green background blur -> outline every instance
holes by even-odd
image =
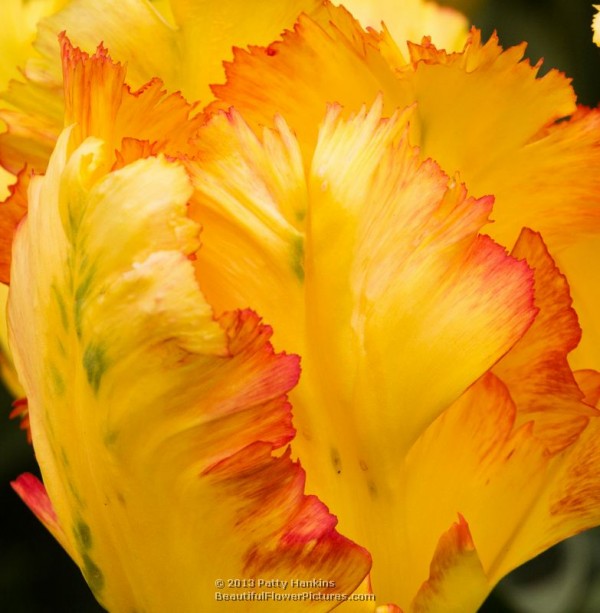
[[[2,515],[0,543],[0,611],[10,613],[83,613],[103,611],[95,602],[75,565],[12,491],[8,483],[24,471],[37,472],[32,451],[15,421],[8,421],[11,398],[0,389],[0,507]],[[470,16],[472,23],[483,30],[486,39],[495,28],[504,47],[526,40],[529,44],[528,56],[534,63],[543,57],[545,68],[556,67],[570,76],[581,103],[594,106],[600,101],[600,50],[592,44],[590,24],[594,11],[588,0],[449,0],[442,3],[459,7]],[[503,612],[524,613],[596,613],[600,611],[600,531],[591,531],[562,544],[518,570],[502,582],[481,609],[485,613]],[[177,613],[176,602],[172,610]]]

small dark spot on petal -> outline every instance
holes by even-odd
[[[377,498],[378,494],[377,488],[374,481],[372,480],[368,480],[367,483],[368,489],[370,494],[372,498]]]
[[[337,449],[335,448],[331,448],[331,453],[330,451],[332,464],[337,474],[341,474],[342,468],[341,458]]]

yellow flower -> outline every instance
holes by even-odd
[[[0,272],[9,284],[10,341],[29,405],[32,436],[45,485],[26,474],[14,487],[78,564],[99,601],[110,611],[221,610],[225,596],[272,593],[272,601],[245,600],[246,610],[328,610],[364,582],[342,611],[475,611],[500,577],[553,544],[600,522],[599,373],[572,369],[566,359],[582,339],[567,283],[553,259],[568,267],[598,232],[599,112],[579,109],[566,78],[552,71],[539,80],[519,47],[503,51],[494,37],[484,45],[473,29],[462,51],[446,53],[427,40],[396,41],[394,29],[364,31],[345,9],[319,2],[268,4],[161,2],[158,12],[141,0],[103,4],[79,0],[43,22],[37,44],[42,56],[26,65],[27,85],[11,85],[7,98],[16,111],[3,113],[10,130],[0,139],[0,159],[14,173],[27,164],[45,175],[32,177],[24,203],[25,171],[0,211]],[[208,90],[232,44],[269,44],[236,50],[225,68],[226,84]],[[585,270],[575,279],[581,305],[594,305]],[[308,600],[290,599],[300,591],[279,582],[316,580]],[[215,591],[215,580],[249,582]],[[304,9],[292,31],[270,41]],[[591,314],[582,327],[593,336],[595,320]],[[576,362],[598,355],[584,346]]]

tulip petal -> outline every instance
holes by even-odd
[[[200,133],[196,142],[196,156],[187,164],[195,189],[189,215],[203,225],[203,247],[196,262],[199,283],[208,300],[218,312],[260,304],[273,316],[279,314],[298,322],[302,321],[304,266],[304,227],[308,206],[308,195],[304,169],[297,141],[284,122],[278,122],[275,130],[265,130],[262,140],[257,138],[239,114],[234,111],[228,114],[217,114]],[[286,347],[288,331],[274,326],[280,347]],[[294,323],[292,333],[298,328]]]
[[[21,0],[6,0],[0,4],[0,91],[5,90],[8,83],[11,79],[20,77],[20,73],[32,51],[32,46],[35,36],[37,23],[44,17],[56,11],[63,6],[67,0],[37,0],[33,1]]]
[[[574,107],[575,96],[567,78],[554,70],[536,79],[538,68],[521,61],[525,45],[502,51],[495,37],[482,46],[478,32],[474,31],[464,53],[449,55],[430,46],[412,46],[413,58],[416,63],[415,96],[421,121],[421,134],[418,139],[425,157],[432,156],[449,174],[458,170],[473,194],[495,194],[494,223],[485,230],[496,240],[507,245],[514,244],[523,226],[541,232],[549,248],[574,288],[574,304],[586,333],[582,344],[569,359],[576,368],[600,367],[598,349],[600,334],[594,319],[600,305],[597,277],[598,233],[600,229],[600,148],[599,143],[600,111]],[[497,96],[499,90],[512,91],[510,96]],[[440,99],[439,90],[446,92],[448,98]]]
[[[55,511],[44,487],[37,477],[29,473],[24,473],[14,481],[11,484],[15,491],[36,516],[39,520],[69,554],[72,557],[74,557],[69,539],[67,538],[58,522]]]
[[[570,115],[575,109],[575,96],[568,79],[553,69],[541,78],[536,78],[540,66],[531,67],[527,61],[522,61],[525,50],[525,44],[505,50],[498,44],[498,38],[494,35],[483,45],[479,30],[472,29],[469,42],[462,53],[448,54],[426,42],[421,45],[410,44],[412,61],[415,65],[415,98],[419,108],[419,117],[422,127],[420,142],[425,157],[433,156],[448,173],[459,171],[476,193],[491,193],[481,189],[478,179],[491,172],[498,174],[498,164],[511,164],[511,154],[525,145],[554,120]],[[497,97],[499,88],[511,92],[511,96]],[[489,142],[493,134],[493,146],[482,148],[482,143]],[[445,91],[449,98],[439,96],[439,90]],[[475,114],[479,120],[472,121]]]
[[[66,36],[60,35],[63,64],[63,75],[65,95],[65,125],[77,124],[73,136],[79,143],[90,134],[105,141],[110,149],[119,149],[127,137],[151,143],[154,155],[161,152],[171,156],[189,153],[189,141],[204,121],[197,113],[195,105],[189,105],[180,94],[166,95],[161,79],[153,79],[134,93],[125,82],[126,71],[124,67],[113,62],[102,44],[92,56],[74,47]]]
[[[534,434],[543,440],[548,450],[553,453],[560,451],[573,443],[588,424],[589,418],[597,416],[597,411],[582,401],[583,397],[567,361],[567,354],[577,346],[581,336],[576,313],[572,308],[568,285],[564,276],[558,271],[540,235],[524,229],[511,254],[515,257],[526,260],[535,271],[535,303],[540,310],[533,325],[502,360],[492,370],[507,386],[518,409],[518,425],[534,419]]]
[[[61,34],[60,39],[63,62],[65,97],[65,124],[75,123],[73,138],[80,144],[89,134],[101,138],[106,142],[109,149],[116,152],[116,164],[123,165],[136,159],[161,152],[171,155],[187,152],[190,140],[204,120],[199,116],[190,118],[195,106],[188,104],[178,93],[166,96],[160,80],[155,79],[135,93],[125,83],[126,70],[120,65],[112,62],[102,44],[92,56],[72,46],[68,38]],[[10,188],[11,195],[0,208],[0,282],[9,283],[11,250],[14,230],[26,211],[29,173],[22,169],[15,185]],[[30,153],[29,138],[24,141],[24,150],[19,152],[15,164],[7,163],[10,168],[17,168]],[[42,168],[54,140],[48,139],[47,148],[37,162]],[[9,156],[10,146],[3,150]]]
[[[56,40],[64,30],[74,45],[92,54],[102,42],[117,61],[128,66],[128,80],[133,88],[139,88],[152,81],[145,96],[147,103],[157,104],[162,94],[160,82],[171,92],[180,92],[189,100],[208,103],[212,97],[208,88],[210,83],[223,80],[222,61],[231,55],[230,48],[236,44],[268,44],[303,11],[310,14],[318,5],[318,0],[295,0],[291,2],[253,5],[235,0],[195,3],[184,0],[173,0],[170,6],[175,23],[170,23],[151,2],[144,0],[106,0],[100,4],[92,0],[80,0],[67,3],[63,9],[41,21],[35,47],[39,55],[28,60],[24,67],[25,83],[13,80],[3,98],[8,108],[0,110],[0,116],[8,125],[8,133],[0,137],[1,164],[13,173],[19,172],[26,161],[32,169],[43,171],[58,135],[63,127],[63,81],[61,71],[61,60]],[[161,103],[162,114],[154,117],[169,122],[171,115],[170,106],[181,107],[174,95]],[[162,82],[153,81],[158,75]]]
[[[580,334],[565,280],[552,261],[539,235],[525,230],[513,251],[514,256],[525,257],[535,271],[536,304],[540,310],[534,324],[488,374],[473,386],[427,430],[410,452],[406,467],[408,477],[407,498],[411,503],[407,521],[416,528],[411,532],[412,572],[425,564],[417,557],[432,549],[430,531],[441,530],[454,511],[463,514],[468,520],[490,587],[511,570],[563,539],[592,526],[598,521],[596,485],[594,479],[599,469],[597,437],[600,415],[592,406],[599,396],[600,376],[592,371],[579,372],[574,377],[567,365],[566,356],[576,343]],[[453,461],[446,471],[439,469],[450,453]],[[427,525],[427,534],[416,532],[419,525]],[[436,491],[435,500],[428,493]]]
[[[541,442],[532,435],[530,423],[514,431],[516,409],[504,384],[489,373],[474,385],[437,420],[416,443],[408,456],[405,468],[407,476],[406,500],[410,502],[406,512],[406,523],[411,527],[408,537],[410,568],[403,566],[400,572],[406,572],[407,593],[426,576],[426,568],[436,546],[435,535],[443,533],[458,512],[466,518],[491,589],[496,581],[513,567],[503,569],[503,574],[497,569],[514,550],[515,533],[545,485],[548,458]],[[529,558],[521,557],[520,564]]]
[[[310,180],[311,209],[307,255],[307,290],[315,299],[308,305],[307,319],[311,326],[311,336],[317,344],[329,338],[326,365],[323,354],[312,356],[332,381],[356,380],[344,390],[335,390],[342,405],[351,406],[353,398],[378,409],[378,428],[387,432],[396,452],[406,451],[426,426],[475,379],[503,355],[531,324],[535,313],[531,301],[531,274],[525,264],[507,256],[504,249],[478,234],[492,206],[491,199],[468,199],[464,186],[447,178],[432,161],[421,162],[417,151],[408,145],[405,135],[409,112],[382,121],[380,101],[346,122],[335,107],[330,110],[321,129],[319,141],[313,157]],[[375,435],[366,424],[355,429]],[[386,364],[403,377],[391,376]]]
[[[361,23],[365,28],[369,27],[380,30],[382,22],[389,31],[394,40],[401,42],[408,41],[418,42],[425,36],[430,36],[437,46],[452,51],[460,51],[465,44],[468,31],[468,19],[458,11],[449,7],[440,6],[435,3],[421,0],[404,0],[400,11],[398,4],[395,0],[379,0],[375,3],[370,0],[344,0],[343,4]]]
[[[385,369],[377,382],[362,380],[366,400],[369,389],[381,389],[380,404],[390,405],[389,419],[396,419],[391,408],[400,398],[420,397],[419,405],[431,409],[405,414],[394,444],[405,450],[440,410],[492,364],[519,338],[532,321],[531,276],[526,265],[508,257],[502,248],[476,233],[487,220],[492,201],[467,199],[464,187],[450,180],[431,162],[422,163],[403,137],[410,112],[382,121],[381,99],[346,123],[337,107],[330,109],[321,130],[306,190],[298,146],[285,124],[279,120],[278,131],[266,131],[262,143],[236,113],[216,118],[199,136],[200,153],[190,165],[196,191],[192,216],[200,222],[208,220],[203,252],[216,254],[208,261],[201,251],[197,265],[203,279],[212,267],[215,283],[204,288],[210,301],[225,310],[250,304],[259,306],[280,334],[287,334],[282,344],[304,354],[304,334],[295,321],[307,319],[309,335],[318,345],[328,339],[327,369],[335,381],[348,381],[348,373],[360,373],[360,356],[368,345],[371,364],[384,364],[394,342],[403,344],[405,357],[393,355],[394,368],[416,375],[387,379]],[[429,347],[426,368],[444,364],[445,373],[435,371],[436,385],[427,384],[428,391],[414,386],[425,365],[415,364],[423,346]],[[268,284],[261,278],[248,286],[246,269],[238,268],[238,249],[246,254],[245,265],[276,270]],[[308,266],[299,278],[291,253],[296,242],[303,244],[301,261]],[[312,296],[305,315],[295,316],[294,299],[302,300],[300,290]],[[228,226],[242,246],[237,248],[223,234]],[[346,404],[353,385],[337,392]],[[290,294],[284,309],[274,296],[282,296]],[[438,341],[435,348],[428,338],[435,334]],[[401,389],[409,380],[411,392]],[[446,351],[462,359],[450,359]],[[470,348],[463,356],[461,346]],[[254,255],[261,248],[261,260]]]
[[[215,580],[235,577],[252,579],[271,576],[283,579],[322,576],[336,583],[328,592],[350,593],[369,571],[370,555],[334,531],[336,520],[314,496],[304,496],[304,472],[282,447],[294,436],[286,394],[299,378],[298,358],[275,353],[269,341],[271,331],[250,311],[226,313],[216,319],[198,288],[190,259],[198,245],[198,226],[188,218],[186,204],[192,190],[183,167],[160,156],[141,159],[110,173],[113,157],[103,142],[89,137],[78,148],[71,129],[61,135],[45,177],[31,181],[29,214],[17,231],[13,252],[13,279],[9,301],[9,324],[15,360],[28,396],[33,441],[49,497],[72,554],[99,601],[109,610],[166,610],[176,601],[180,611],[219,610],[223,605],[215,600]],[[292,603],[288,610],[329,610],[330,601]],[[222,595],[240,592],[225,589]]]
[[[225,310],[252,304],[275,325],[275,342],[303,355],[303,379],[292,395],[299,434],[292,448],[307,469],[308,487],[337,510],[342,529],[374,553],[373,586],[379,600],[397,602],[398,576],[393,552],[404,551],[403,519],[405,503],[402,466],[405,454],[429,424],[521,337],[535,316],[531,270],[479,232],[491,209],[491,199],[468,199],[464,186],[448,178],[432,161],[422,162],[406,139],[411,110],[384,120],[379,98],[371,108],[345,120],[336,106],[328,110],[309,171],[303,170],[298,144],[281,118],[259,139],[235,112],[215,117],[199,134],[198,142],[207,146],[189,165],[196,191],[190,216],[207,226],[196,267],[207,296]],[[302,277],[298,276],[290,254],[295,235],[302,239]],[[428,575],[420,574],[411,585],[410,599]],[[249,283],[249,270],[264,271]],[[451,517],[435,534],[439,535],[452,521]],[[434,542],[425,563],[432,558]]]
[[[235,61],[227,67],[228,84],[213,89],[220,99],[220,109],[233,103],[253,127],[272,124],[274,114],[280,112],[298,136],[307,162],[310,158],[316,131],[305,126],[314,126],[325,102],[337,101],[348,110],[356,110],[379,92],[384,93],[384,115],[415,102],[418,106],[411,124],[411,142],[421,145],[423,158],[433,157],[450,176],[457,171],[475,195],[495,194],[494,223],[485,230],[502,244],[513,244],[524,225],[541,232],[568,277],[573,280],[575,307],[588,334],[570,359],[577,368],[598,365],[598,333],[594,317],[600,305],[599,284],[588,281],[595,276],[596,242],[581,246],[581,240],[598,231],[600,216],[596,195],[599,191],[600,151],[597,141],[599,111],[575,110],[575,95],[567,78],[554,70],[537,79],[538,67],[523,61],[524,45],[503,51],[494,35],[485,45],[474,28],[463,52],[450,54],[426,41],[410,45],[412,71],[388,49],[394,46],[388,35],[363,34],[344,14],[329,7],[329,19],[301,18],[293,34],[287,34],[282,42],[236,54]],[[342,74],[353,74],[352,87],[338,81]],[[315,85],[297,90],[298,81]],[[511,96],[497,96],[499,90],[511,91]],[[389,70],[394,68],[395,79],[389,80]],[[575,243],[565,253],[557,251]],[[573,114],[571,120],[554,122]],[[480,146],[491,141],[494,146]],[[319,70],[314,70],[317,57]],[[439,90],[449,95],[440,97]]]
[[[485,599],[489,591],[489,586],[470,533],[468,525],[461,515],[459,521],[455,523],[440,538],[431,563],[429,579],[421,586],[409,609],[410,613],[459,613],[467,611],[476,611]]]
[[[104,139],[110,150],[120,150],[123,146],[123,140],[134,137],[141,141],[147,140],[152,146],[152,153],[162,152],[172,155],[187,153],[190,139],[204,121],[195,110],[195,106],[187,103],[180,94],[166,95],[161,79],[153,79],[135,92],[125,83],[126,69],[120,64],[113,62],[102,44],[91,56],[72,45],[65,34],[59,36],[63,64],[64,94],[64,121],[66,125],[77,124],[74,135],[77,142],[81,142],[88,134]],[[15,114],[15,121],[9,122],[9,133],[0,138],[6,144],[2,160],[7,167],[13,170],[19,167],[22,162],[31,158],[31,141],[35,142],[36,138],[32,133],[24,140],[16,140],[14,136],[19,120]],[[33,159],[33,165],[43,171],[49,153],[54,145],[54,134]]]
[[[10,279],[10,274],[12,243],[17,227],[21,220],[25,216],[27,209],[27,191],[30,179],[29,172],[24,168],[17,177],[17,182],[9,188],[10,194],[8,198],[0,204],[0,283],[8,284]]]
[[[268,44],[277,38],[285,27],[290,27],[299,14],[303,12],[310,14],[316,10],[320,4],[319,0],[287,0],[283,2],[271,2],[249,3],[242,0],[225,0],[218,2],[187,0],[171,0],[173,14],[181,29],[181,38],[178,42],[185,55],[185,61],[181,57],[179,67],[182,92],[192,99],[208,99],[207,85],[222,81],[222,61],[230,59],[232,46],[250,43],[260,45]]]
[[[301,15],[292,32],[285,32],[282,40],[265,47],[252,46],[248,51],[234,49],[234,62],[225,64],[227,83],[212,88],[219,101],[209,107],[210,111],[235,107],[255,130],[262,125],[271,126],[276,114],[282,115],[297,136],[308,164],[317,138],[318,128],[328,103],[339,103],[350,111],[358,110],[362,105],[371,104],[377,95],[384,91],[384,114],[391,115],[395,108],[404,108],[412,103],[412,91],[409,85],[397,74],[379,51],[379,38],[374,32],[366,33],[345,9],[324,2],[319,11],[310,16]],[[299,88],[298,83],[309,84]]]
[[[495,222],[488,233],[506,244],[512,244],[521,227],[529,227],[540,232],[554,253],[600,231],[600,208],[597,196],[600,189],[600,155],[599,150],[600,110],[579,108],[568,121],[562,121],[545,129],[539,121],[537,127],[540,132],[474,178],[476,183],[475,188],[486,193],[493,187],[496,198]]]
[[[517,410],[501,380],[489,374],[475,385],[432,426],[411,451],[406,468],[409,477],[407,497],[411,504],[407,517],[411,529],[410,552],[411,568],[405,570],[414,577],[425,564],[422,556],[432,549],[431,531],[439,530],[454,510],[469,517],[469,524],[490,588],[507,573],[558,542],[593,526],[599,522],[597,475],[600,468],[600,453],[598,443],[599,416],[590,417],[588,425],[571,446],[558,453],[549,454],[542,440],[535,436],[532,421],[515,430]],[[454,460],[448,470],[440,470],[449,452]],[[594,375],[594,393],[598,395],[598,375]],[[419,530],[419,526],[427,526],[427,530]]]
[[[600,326],[597,315],[600,310],[600,268],[597,264],[600,246],[600,238],[596,236],[586,238],[582,236],[578,242],[558,251],[553,254],[557,263],[566,276],[570,284],[574,307],[577,313],[581,328],[585,331],[579,345],[569,356],[569,362],[574,369],[600,368],[600,357],[598,349],[600,345]],[[586,173],[581,175],[587,181],[592,173]]]

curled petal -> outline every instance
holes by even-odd
[[[60,138],[46,176],[32,181],[29,212],[15,239],[9,316],[12,344],[28,398],[33,441],[49,497],[71,553],[100,603],[110,610],[167,609],[175,601],[182,612],[214,609],[214,586],[217,578],[262,576],[276,571],[279,578],[325,575],[337,584],[328,591],[350,593],[370,570],[370,555],[335,531],[336,520],[316,497],[304,495],[304,472],[283,448],[294,436],[286,395],[300,375],[297,357],[275,353],[269,341],[271,331],[250,311],[227,312],[217,319],[198,288],[190,257],[198,247],[198,225],[188,218],[186,204],[192,189],[183,167],[160,156],[141,159],[111,172],[113,158],[102,141],[89,137],[79,146],[69,129]],[[315,610],[329,610],[328,601],[313,601]],[[297,611],[308,605],[297,601]]]
[[[526,258],[535,273],[535,301],[539,312],[533,325],[490,372],[474,385],[437,420],[416,443],[407,459],[407,498],[411,503],[407,521],[414,526],[423,525],[440,530],[451,518],[452,509],[469,518],[469,525],[490,588],[506,573],[556,543],[598,523],[596,479],[600,469],[597,440],[600,414],[593,407],[599,396],[600,376],[592,370],[571,373],[566,357],[579,341],[580,333],[565,278],[558,270],[539,235],[525,229],[513,251],[514,256]],[[410,535],[414,561],[425,551],[432,550],[430,532]],[[452,460],[447,471],[440,469],[449,456]],[[427,492],[436,490],[435,501]],[[410,572],[420,565],[414,562]]]
[[[432,426],[410,452],[406,468],[409,476],[407,498],[411,504],[407,517],[411,529],[412,566],[407,572],[413,576],[425,563],[423,556],[433,548],[430,531],[440,530],[451,517],[452,509],[469,517],[469,525],[490,589],[507,573],[558,542],[594,525],[599,521],[597,475],[600,468],[597,440],[599,419],[594,416],[572,444],[559,452],[550,453],[542,439],[535,435],[533,421],[515,428],[517,410],[506,388],[499,379],[489,374],[470,389],[445,413]],[[453,458],[447,470],[440,469],[449,458]],[[427,532],[418,531],[417,526],[427,526]],[[437,492],[434,499],[430,494],[432,487]]]
[[[407,459],[407,498],[411,503],[407,521],[414,526],[423,525],[440,530],[451,520],[452,509],[469,518],[469,525],[490,588],[506,573],[558,542],[596,524],[598,494],[595,482],[600,469],[597,440],[599,414],[593,407],[599,396],[599,374],[593,371],[570,372],[566,357],[577,343],[580,333],[565,279],[556,267],[539,235],[525,230],[513,251],[513,255],[526,258],[535,271],[536,302],[539,312],[534,324],[489,373],[474,385],[437,420],[416,443]],[[414,529],[410,542],[414,560],[433,547],[429,533],[418,535]],[[440,470],[449,457],[453,458],[447,470]],[[436,490],[435,501],[427,493]],[[415,562],[409,573],[420,566]]]

